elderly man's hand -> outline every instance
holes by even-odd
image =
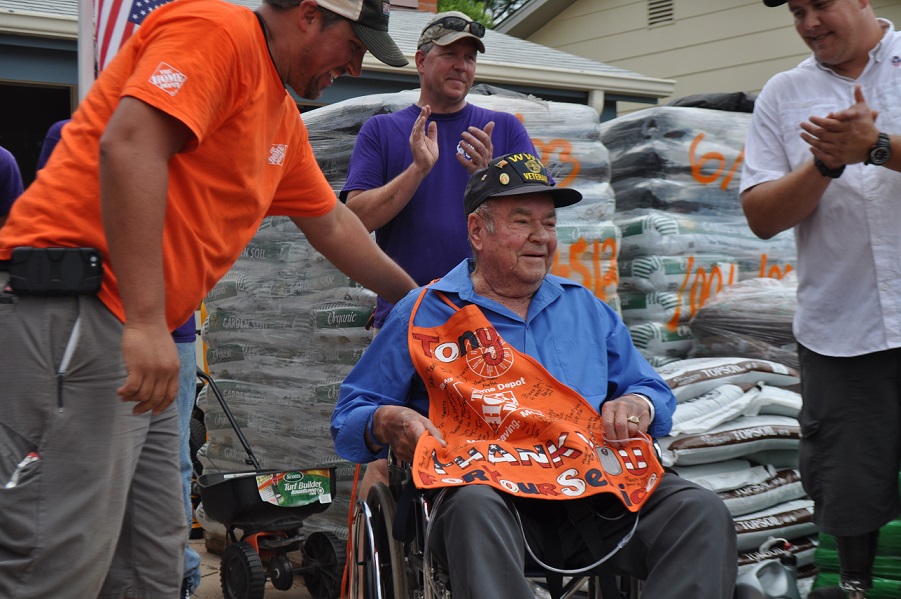
[[[605,436],[608,442],[615,446],[622,445],[621,441],[636,437],[638,432],[646,433],[650,424],[650,408],[645,400],[635,395],[625,395],[614,400],[607,401],[602,404],[601,414],[603,422]]]
[[[446,444],[437,428],[428,419],[412,409],[399,406],[380,406],[374,414],[372,430],[374,434],[376,443],[388,444],[400,461],[412,462],[415,448],[420,436],[427,431],[435,437],[444,447]]]

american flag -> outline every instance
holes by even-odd
[[[103,69],[129,37],[142,23],[148,14],[160,6],[172,0],[95,0],[96,30],[96,50],[98,71]]]

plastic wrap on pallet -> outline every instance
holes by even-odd
[[[317,253],[289,218],[265,218],[257,234],[225,277],[215,286],[206,299],[207,317],[201,327],[209,370],[262,468],[287,470],[326,467],[338,467],[337,495],[331,508],[308,519],[313,530],[330,530],[345,539],[353,466],[336,457],[328,425],[341,382],[371,341],[371,333],[364,328],[375,305],[375,294],[358,286]],[[244,447],[213,394],[204,387],[197,401],[203,412],[209,440],[198,453],[198,458],[206,471],[235,471],[251,469]]]
[[[652,255],[683,256],[698,254],[724,254],[736,259],[742,258],[750,260],[748,278],[759,275],[761,267],[766,272],[774,259],[792,262],[797,258],[793,230],[782,232],[768,240],[759,239],[751,230],[743,216],[718,216],[679,214],[650,209],[627,211],[617,211],[613,220],[621,230],[622,242],[620,257],[624,259]]]
[[[690,357],[707,357],[739,355],[781,362],[793,368],[798,368],[797,343],[792,330],[792,323],[797,304],[796,296],[797,282],[794,270],[781,279],[769,278],[755,278],[742,281],[725,289],[707,302],[694,313],[689,325],[697,342],[691,353]]]
[[[738,281],[738,265],[734,258],[727,255],[704,254],[686,256],[642,256],[631,259],[620,259],[618,266],[621,290],[646,293],[661,292],[676,292],[680,299],[676,307],[686,302],[699,303],[705,298]]]
[[[601,138],[609,152],[613,173],[611,183],[614,189],[619,210],[638,208],[659,208],[680,212],[741,215],[738,191],[744,143],[750,121],[750,114],[734,113],[702,108],[660,106],[639,111],[602,123]]]

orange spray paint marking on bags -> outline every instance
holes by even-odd
[[[414,326],[416,313],[428,288],[423,289],[411,314],[408,344],[413,364],[425,383],[429,396],[429,418],[441,432],[448,446],[444,447],[428,432],[419,439],[412,464],[414,482],[419,489],[485,484],[509,494],[547,499],[568,499],[613,492],[629,511],[637,511],[659,482],[664,473],[647,438],[630,439],[615,449],[605,443],[600,415],[587,401],[547,372],[537,361],[507,345],[475,304],[459,308],[438,292],[439,297],[455,310],[446,323],[430,328]]]
[[[581,237],[570,244],[568,265],[560,262],[560,253],[555,253],[551,273],[580,283],[591,291],[599,300],[609,301],[608,290],[614,293],[619,283],[619,277],[616,258],[618,251],[616,240],[610,239],[588,241]],[[585,263],[590,262],[591,270]],[[604,258],[604,256],[615,256],[612,258]],[[582,280],[573,275],[577,273]]]

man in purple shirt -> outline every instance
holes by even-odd
[[[0,227],[4,223],[14,201],[23,191],[23,183],[21,173],[17,163],[14,157],[9,151],[0,146]]]

